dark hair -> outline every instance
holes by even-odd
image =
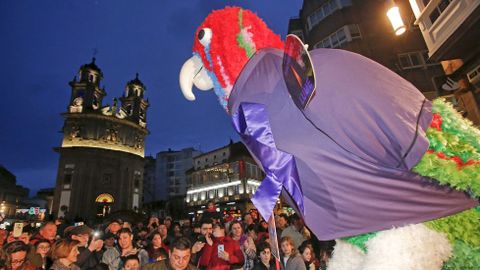
[[[128,261],[131,260],[135,260],[139,263],[140,263],[139,256],[138,258],[137,254],[133,254],[123,257],[121,257],[124,264]]]
[[[204,224],[212,224],[212,226],[214,222],[213,221],[211,218],[203,218],[200,222],[200,227]]]
[[[250,232],[252,231],[257,232],[255,224],[251,224],[247,226],[245,232],[248,233],[246,232]]]
[[[133,235],[132,231],[128,228],[121,228],[117,233],[118,236],[120,236],[120,234],[125,233],[130,234],[128,235]]]
[[[39,230],[43,230],[46,226],[50,225],[54,225],[56,228],[57,226],[54,222],[50,221],[48,222],[47,222],[43,224],[42,225],[39,229]]]
[[[157,258],[162,257],[166,259],[170,258],[169,257],[168,252],[163,248],[159,248],[157,249],[153,249],[153,251],[151,253],[151,258],[156,260]]]
[[[298,214],[295,213],[291,215],[290,218],[290,223],[294,223],[294,221],[300,220],[300,218]]]
[[[150,243],[152,241],[154,240],[152,239],[156,236],[154,235],[159,235],[161,237],[160,231],[159,233],[158,230],[155,230],[151,235],[149,238]],[[163,240],[162,241],[163,243]]]
[[[175,249],[182,250],[186,250],[191,248],[191,243],[189,239],[185,237],[182,237],[175,241],[174,241],[170,248],[172,252]]]
[[[29,251],[29,246],[22,241],[13,241],[4,246],[3,251],[4,249],[5,255],[5,263],[6,269],[11,269],[11,254],[18,252],[25,252],[25,261],[23,264],[24,266],[27,259],[27,255]]]
[[[13,253],[24,251],[28,253],[30,249],[29,246],[22,241],[14,241],[5,245],[3,248],[4,251],[7,256]]]
[[[47,239],[39,239],[34,245],[35,249],[36,248],[40,245],[38,244],[47,243],[51,246],[50,240],[49,242]]]
[[[94,268],[96,270],[108,270],[109,268],[108,264],[101,262],[102,263],[98,263]]]
[[[310,241],[306,240],[299,246],[298,250],[302,255],[303,253],[304,252],[306,248],[310,248],[313,255],[314,251],[312,244],[311,245]]]
[[[272,250],[271,249],[271,247],[269,243],[267,242],[262,242],[257,245],[257,256],[260,256],[260,253],[265,250],[268,249]]]

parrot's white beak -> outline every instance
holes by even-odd
[[[212,80],[204,67],[201,59],[198,55],[194,55],[184,63],[181,69],[179,77],[180,87],[183,94],[187,100],[194,101],[195,97],[192,90],[192,86],[195,85],[199,89],[205,91],[211,90],[213,88],[213,84]]]

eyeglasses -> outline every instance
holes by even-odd
[[[49,250],[50,248],[50,246],[38,246],[38,249],[45,250]]]
[[[23,260],[15,260],[11,261],[11,264],[14,265],[15,263],[15,265],[19,264],[23,264],[25,261],[25,259],[21,259]]]

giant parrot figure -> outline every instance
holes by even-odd
[[[315,78],[316,90],[304,107],[298,106],[287,88],[288,73],[285,64],[284,42],[267,27],[265,23],[252,12],[238,7],[227,7],[210,13],[196,31],[192,56],[183,66],[180,73],[180,88],[187,100],[194,100],[193,85],[202,90],[214,89],[221,105],[231,117],[234,127],[249,150],[265,172],[266,176],[252,200],[264,218],[268,219],[278,197],[283,191],[295,203],[295,207],[313,233],[321,240],[337,239],[337,244],[327,269],[480,269],[480,228],[479,213],[476,208],[480,194],[480,132],[454,110],[451,105],[441,100],[429,101],[410,83],[388,69],[365,57],[344,50],[316,49],[309,52]],[[296,74],[299,84],[304,79]]]

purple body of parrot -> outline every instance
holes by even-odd
[[[438,186],[435,181],[409,171],[421,158],[429,147],[425,132],[432,119],[431,104],[412,84],[381,65],[357,54],[341,50],[318,49],[311,52],[317,83],[316,95],[303,113],[295,105],[288,94],[282,73],[282,62],[283,52],[275,49],[265,49],[256,53],[247,64],[237,80],[230,96],[229,109],[235,121],[240,109],[254,120],[259,112],[265,114],[266,123],[242,123],[248,136],[241,134],[244,139],[253,136],[264,136],[255,130],[268,128],[266,134],[270,134],[276,148],[293,156],[303,197],[304,217],[307,224],[320,239],[326,240],[355,235],[434,219],[456,213],[475,206],[477,202],[461,192]],[[261,150],[249,139],[244,142],[257,160],[266,168],[264,163],[272,159],[268,151]],[[269,189],[260,187],[258,197],[266,199],[255,204],[261,208],[262,203],[268,204],[267,200],[276,200]],[[283,171],[274,166],[266,170],[280,177]]]

